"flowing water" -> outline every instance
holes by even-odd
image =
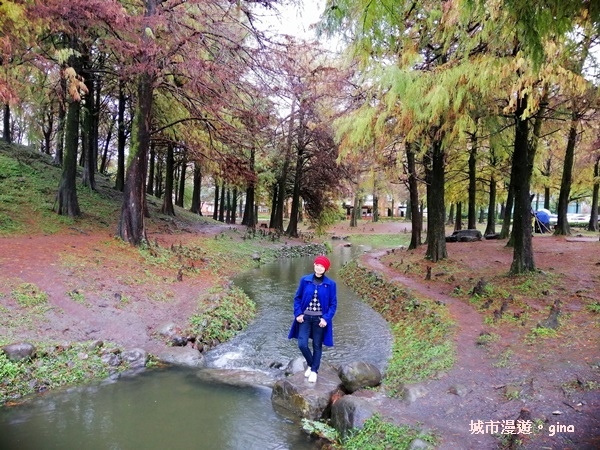
[[[312,271],[312,258],[293,258],[268,264],[240,276],[235,281],[257,304],[259,315],[250,327],[234,339],[207,354],[207,369],[176,368],[149,370],[137,375],[53,392],[34,398],[20,406],[0,409],[0,450],[100,449],[121,450],[185,449],[214,450],[280,450],[308,450],[317,448],[315,444],[301,429],[298,423],[278,415],[272,408],[269,387],[238,386],[209,379],[202,374],[215,370],[229,370],[259,372],[268,376],[278,372],[271,367],[283,366],[300,355],[295,340],[288,340],[287,335],[293,318],[292,307],[294,294],[300,277]],[[386,322],[363,303],[344,285],[338,281],[338,310],[334,320],[335,348],[324,347],[323,361],[335,365],[356,360],[368,361],[383,369],[389,356],[391,339]],[[337,270],[358,249],[337,248],[331,258],[333,264],[328,274],[335,279]]]

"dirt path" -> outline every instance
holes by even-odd
[[[492,448],[496,440],[490,435],[468,435],[470,420],[486,420],[490,410],[494,410],[500,402],[498,391],[491,386],[497,383],[495,372],[489,369],[490,364],[483,349],[476,347],[474,343],[483,331],[483,317],[472,308],[458,300],[438,291],[436,287],[417,282],[413,279],[397,274],[381,263],[380,258],[387,252],[376,252],[365,255],[360,259],[365,265],[384,275],[388,281],[401,284],[414,294],[439,301],[447,305],[451,316],[457,325],[457,361],[453,369],[441,379],[422,384],[422,397],[409,405],[403,402],[388,399],[382,403],[383,410],[397,420],[396,413],[403,411],[399,417],[414,423],[421,423],[442,433],[444,437],[442,449],[452,449],[463,448],[464,442],[469,442],[470,448]],[[482,381],[482,369],[487,371],[486,376]]]
[[[386,280],[403,285],[418,297],[424,297],[445,304],[456,325],[457,364],[438,379],[419,384],[417,391],[423,396],[410,403],[388,399],[379,399],[382,411],[399,423],[420,423],[425,428],[433,429],[443,437],[441,449],[487,449],[500,448],[555,449],[600,449],[600,335],[598,318],[584,312],[586,303],[600,300],[600,245],[594,240],[575,238],[567,239],[548,236],[535,240],[537,266],[543,271],[558,272],[563,279],[555,294],[549,292],[547,301],[542,305],[528,299],[533,312],[544,317],[554,297],[562,300],[564,330],[559,339],[541,340],[530,345],[524,343],[525,328],[491,326],[474,306],[451,294],[454,288],[471,289],[481,277],[492,277],[501,270],[507,273],[512,257],[512,251],[497,241],[449,244],[449,255],[472,271],[470,279],[458,279],[443,272],[434,274],[431,281],[424,281],[425,269],[405,275],[391,262],[405,256],[395,256],[379,251],[361,256],[361,263],[382,275]],[[511,421],[529,416],[538,429],[519,435],[524,447],[519,447],[511,435],[493,436],[492,430],[495,425],[498,433],[508,432]],[[491,346],[477,345],[480,335],[491,332],[500,335],[499,341]],[[483,432],[474,433],[473,422],[483,422]],[[555,433],[559,425],[571,427]]]

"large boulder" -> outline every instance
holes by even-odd
[[[376,413],[376,410],[366,399],[349,395],[346,395],[339,399],[332,405],[331,412],[331,424],[344,438],[353,429],[359,429],[363,427],[366,420],[367,420]]]
[[[328,365],[322,365],[318,375],[317,383],[309,383],[301,371],[287,378],[277,381],[273,387],[271,398],[274,409],[285,416],[297,418],[305,418],[311,420],[318,420],[329,415],[332,397],[341,389],[341,382],[335,369]]]
[[[196,349],[189,346],[184,347],[170,347],[167,349],[159,352],[156,356],[160,361],[175,365],[196,368],[202,368],[205,364],[204,356]]]
[[[277,380],[274,375],[261,370],[227,369],[222,369],[206,368],[197,372],[196,376],[201,380],[212,383],[217,383],[234,386],[255,387],[265,387],[272,388]]]
[[[346,391],[351,393],[365,387],[374,387],[379,385],[382,380],[382,375],[379,369],[371,363],[361,361],[357,361],[341,365],[338,371],[338,375],[341,380]]]
[[[467,242],[482,241],[482,234],[479,230],[475,229],[468,229],[462,230],[454,231],[452,235],[445,237],[446,242]]]
[[[134,368],[141,368],[145,367],[148,360],[148,355],[146,351],[142,349],[138,348],[133,348],[122,353],[122,360],[128,363],[129,367]]]
[[[307,369],[305,361],[303,357],[297,357],[289,362],[284,371],[286,376],[289,375],[295,374],[299,372],[305,373],[303,372]]]
[[[32,344],[24,342],[22,343],[16,343],[10,344],[0,347],[0,351],[4,353],[11,362],[17,362],[22,360],[31,359],[35,356],[36,352],[36,347]]]

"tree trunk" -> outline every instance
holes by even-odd
[[[574,160],[574,156],[577,138],[577,128],[579,121],[575,112],[573,110],[563,166],[563,170],[557,212],[558,218],[554,233],[556,235],[571,235],[570,228],[567,217],[568,206],[572,180],[572,175]]]
[[[271,198],[271,212],[269,220],[269,228],[274,229],[277,221],[276,217],[278,213],[277,209],[278,199],[278,187],[279,185],[277,181],[272,184],[271,189],[272,193]]]
[[[550,202],[551,192],[549,184],[544,187],[544,208],[550,210]],[[544,167],[542,174],[549,179],[551,174],[552,168],[552,158],[547,158],[545,162]]]
[[[497,183],[493,175],[492,175],[490,179],[489,201],[488,204],[488,212],[486,230],[485,228],[484,236],[492,235],[496,233],[495,229],[496,225],[496,199]]]
[[[181,163],[180,170],[179,187],[176,205],[182,208],[184,207],[185,181],[186,183],[187,159],[184,153]]]
[[[232,194],[231,212],[230,223],[235,224],[237,220],[237,203],[238,191],[236,187],[234,187]]]
[[[163,154],[157,152],[153,143],[151,143],[151,154],[153,153],[152,161],[154,161],[154,173],[153,180],[154,191],[153,193],[156,198],[162,198],[164,190],[163,182],[164,178],[164,161]]]
[[[293,141],[295,117],[295,113],[296,101],[294,100],[292,104],[286,141],[286,149],[281,172],[277,180],[277,201],[274,202],[276,209],[273,215],[273,222],[270,226],[282,234],[284,230],[283,222],[285,210],[284,210],[286,195],[286,188],[289,172],[290,163],[293,147]]]
[[[144,55],[142,59],[144,68],[139,77],[137,84],[138,102],[135,126],[135,139],[130,148],[131,160],[127,171],[124,188],[123,202],[118,229],[118,235],[123,239],[136,246],[147,242],[147,237],[144,218],[146,207],[145,203],[148,156],[151,138],[151,124],[153,104],[153,96],[155,75],[152,70],[155,66],[148,55]],[[145,0],[146,16],[154,16],[157,0]],[[144,31],[141,39],[146,40],[151,39],[152,34]]]
[[[173,203],[174,183],[174,173],[175,169],[174,158],[174,145],[170,142],[167,146],[166,166],[165,183],[165,188],[163,200],[161,208],[161,213],[170,216],[176,216]]]
[[[600,156],[596,158],[594,166],[594,180],[596,180],[593,184],[592,204],[591,205],[590,221],[588,225],[588,231],[599,232],[598,218],[599,208],[599,202],[600,180],[600,160]]]
[[[231,222],[231,189],[228,187],[226,191],[226,195],[225,208],[226,208],[225,215],[225,223],[230,224]]]
[[[125,118],[125,109],[126,103],[125,90],[125,85],[123,81],[119,81],[119,88],[118,113],[117,121],[118,123],[117,148],[117,168],[115,184],[115,189],[122,192],[124,190],[125,168],[125,149],[126,141]]]
[[[193,187],[191,205],[190,211],[193,213],[198,214],[202,217],[201,202],[201,193],[202,175],[201,166],[199,161],[194,161],[193,182]]]
[[[110,146],[110,142],[111,142],[114,129],[116,122],[116,116],[113,115],[113,117],[107,133],[106,138],[104,142],[104,147],[102,152],[101,163],[99,170],[100,173],[105,174],[107,173],[108,166],[109,162],[109,158],[108,153]]]
[[[444,153],[441,141],[435,138],[430,149],[431,164],[426,167],[427,189],[427,206],[428,210],[427,227],[427,245],[426,258],[434,262],[447,258],[447,253],[445,237],[445,192]]]
[[[222,182],[221,185],[220,201],[219,208],[219,215],[218,220],[221,222],[225,222],[224,218],[225,206],[225,202],[226,198],[225,193],[226,188],[225,186],[225,182]]]
[[[449,211],[447,220],[446,225],[454,225],[455,221],[455,205],[453,202],[450,206],[450,210]]]
[[[146,191],[148,195],[155,195],[155,190],[154,185],[155,187],[156,171],[156,160],[157,156],[156,154],[155,145],[151,143],[150,145],[149,162],[149,166]]]
[[[510,271],[512,275],[521,274],[534,271],[535,267],[532,243],[531,209],[530,188],[530,181],[533,167],[532,154],[533,150],[529,143],[529,126],[528,119],[522,116],[526,110],[528,98],[524,93],[523,98],[519,99],[517,109],[515,113],[515,136],[511,175],[511,182],[514,187],[514,199],[515,203],[513,229],[511,238],[513,242],[513,259]]]
[[[225,222],[225,202],[227,193],[225,190],[225,181],[221,182],[221,199],[219,203],[219,222]]]
[[[379,221],[379,207],[378,203],[379,203],[377,194],[376,196],[375,194],[373,197],[373,205],[372,218],[372,222],[374,223]]]
[[[360,196],[362,195],[359,190],[355,195],[354,199],[353,206],[350,223],[350,227],[357,227],[358,225],[358,220],[360,217],[360,211],[361,207]]]
[[[48,105],[48,110],[43,116],[45,119],[41,126],[42,128],[43,142],[41,151],[49,156],[51,153],[51,148],[52,136],[54,132],[54,120],[55,112],[52,105]]]
[[[3,115],[3,140],[7,143],[12,143],[12,139],[10,126],[11,120],[10,122],[11,112],[10,105],[5,102],[3,110],[4,114]]]
[[[255,187],[254,182],[255,181],[251,180],[248,185],[246,191],[246,201],[242,221],[242,225],[245,225],[255,231],[256,225],[256,218],[254,205],[255,201]],[[255,171],[255,160],[256,154],[255,149],[256,148],[252,147],[250,153],[250,170],[254,175]]]
[[[503,222],[500,234],[500,239],[505,239],[509,238],[510,234],[511,228],[512,215],[514,207],[514,190],[512,176],[508,187],[506,205],[505,203],[502,218],[503,218]],[[512,243],[506,245],[512,247]]]
[[[454,226],[454,231],[458,231],[462,230],[462,202],[457,202],[456,205],[456,210]]]
[[[82,184],[92,190],[95,190],[95,177],[96,161],[94,155],[94,144],[93,121],[95,104],[94,103],[94,84],[91,78],[90,69],[89,56],[86,56],[86,60],[84,72],[86,86],[88,91],[85,95],[85,106],[82,124],[82,153],[85,154],[84,161],[84,167],[82,179]]]
[[[215,178],[214,183],[214,205],[212,218],[216,221],[218,219],[219,201],[219,187],[218,182]]]
[[[54,163],[57,165],[62,166],[63,162],[64,150],[64,141],[65,133],[66,115],[65,102],[59,100],[58,105],[58,118],[56,140],[56,147],[54,157]],[[63,77],[61,77],[60,86],[63,98],[66,98],[66,83]]]
[[[79,141],[79,125],[80,105],[80,101],[69,101],[67,111],[65,137],[65,145],[62,176],[57,195],[57,201],[58,205],[56,210],[59,215],[66,215],[70,217],[78,216],[81,212],[79,207],[76,189],[77,167],[77,153]]]
[[[301,184],[303,173],[304,153],[305,149],[304,136],[305,132],[304,123],[304,108],[300,104],[299,113],[299,124],[297,142],[297,150],[294,183],[290,219],[286,231],[286,235],[293,237],[298,237],[298,225],[300,206],[300,196]]]
[[[419,205],[418,183],[416,171],[416,163],[415,152],[412,144],[407,144],[405,149],[407,158],[408,186],[409,190],[409,202],[407,206],[407,218],[410,212],[411,228],[411,240],[409,245],[409,249],[415,249],[421,245],[422,223],[422,216],[419,214],[412,214],[413,205]],[[409,212],[409,206],[411,207]]]
[[[255,212],[254,203],[255,190],[253,184],[252,184],[247,187],[246,192],[246,202],[243,217],[242,224],[254,230],[256,226]]]
[[[468,163],[469,171],[468,203],[468,218],[467,229],[476,229],[476,174],[476,158],[478,147],[477,138],[474,134],[471,139],[471,148],[469,154],[469,159]]]

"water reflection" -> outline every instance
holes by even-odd
[[[97,450],[109,449],[120,450],[158,449],[204,449],[208,450],[229,449],[316,449],[314,442],[298,430],[298,425],[274,413],[270,407],[270,390],[265,388],[247,388],[205,383],[198,378],[195,370],[171,369],[152,371],[113,383],[75,388],[38,397],[20,407],[0,409],[0,449],[21,450],[84,449]]]

